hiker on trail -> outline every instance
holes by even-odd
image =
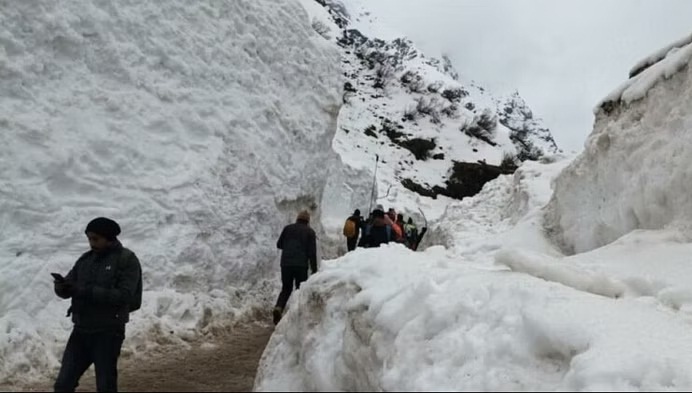
[[[403,226],[405,235],[409,248],[413,249],[416,244],[418,240],[418,232],[417,227],[413,221],[413,219],[409,216],[408,222]]]
[[[403,214],[398,214],[397,217],[395,224],[399,229],[402,234],[401,238],[398,241],[407,245],[408,247],[408,243],[404,229],[404,218]]]
[[[382,244],[386,244],[393,240],[392,238],[393,234],[392,227],[386,223],[385,217],[384,208],[379,204],[373,212],[373,219],[372,224],[367,227],[367,232],[365,235],[367,236],[366,245],[368,247],[378,247]]]
[[[392,208],[390,208],[385,216],[385,221],[388,226],[390,226],[393,231],[393,241],[397,242],[401,242],[403,238],[403,231],[396,223],[397,216],[396,211]]]
[[[117,238],[121,231],[119,225],[111,219],[100,217],[90,221],[85,230],[91,249],[80,257],[66,276],[53,273],[55,294],[64,299],[71,298],[71,306],[66,314],[71,315],[74,326],[63,355],[61,368],[54,385],[55,392],[74,392],[82,376],[93,362],[95,369],[96,385],[99,392],[117,392],[117,364],[125,334],[125,325],[129,320],[129,313],[138,309],[141,305],[142,289],[141,268],[139,260],[133,252],[123,247]]]
[[[368,242],[369,242],[369,238],[367,234],[368,234],[371,227],[374,219],[373,212],[370,212],[369,216],[367,220],[363,222],[362,231],[362,233],[360,239],[358,243],[358,247],[369,247]]]
[[[344,225],[343,231],[343,235],[347,238],[347,249],[349,252],[355,250],[357,245],[360,232],[364,225],[364,222],[359,209],[354,210],[354,214],[347,219]]]
[[[314,230],[309,225],[310,219],[310,215],[308,211],[303,211],[298,214],[296,223],[286,226],[283,230],[277,242],[277,248],[282,249],[281,262],[281,269],[282,289],[273,312],[273,318],[274,324],[278,324],[281,319],[287,303],[293,290],[293,285],[298,290],[302,282],[306,281],[308,277],[308,266],[314,275],[317,271],[316,246],[316,235]]]

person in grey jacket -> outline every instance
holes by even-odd
[[[277,248],[282,249],[281,262],[281,267],[282,289],[273,312],[273,318],[274,324],[278,324],[295,285],[295,289],[299,289],[302,282],[306,281],[308,277],[308,269],[309,267],[314,275],[317,271],[316,246],[316,235],[314,230],[309,225],[310,219],[310,215],[308,211],[303,211],[298,214],[296,223],[286,226],[283,230],[277,242]]]
[[[115,221],[102,217],[90,221],[85,230],[91,249],[80,257],[65,278],[54,273],[54,291],[59,297],[72,300],[67,316],[71,315],[74,326],[63,355],[61,367],[54,385],[55,392],[74,392],[82,375],[94,363],[96,382],[98,392],[117,392],[117,362],[125,335],[125,325],[129,320],[129,313],[141,307],[142,289],[141,267],[139,260],[133,252],[122,246],[117,237],[120,233],[120,227]]]

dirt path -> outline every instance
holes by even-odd
[[[213,345],[197,343],[193,344],[193,350],[184,350],[168,349],[162,354],[153,355],[145,359],[121,360],[119,364],[119,390],[125,392],[174,392],[219,391],[230,392],[251,391],[261,355],[273,331],[273,326],[253,323],[237,327],[226,337],[220,337]],[[92,367],[83,377],[77,391],[95,391],[95,381]],[[33,391],[52,391],[52,386],[50,381],[47,386],[37,386],[19,389]]]

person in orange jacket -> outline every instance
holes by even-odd
[[[392,208],[390,208],[385,216],[385,220],[387,224],[391,227],[394,232],[394,241],[399,243],[403,242],[403,238],[404,234],[403,232],[403,228],[396,224],[396,217],[397,219],[396,211]]]

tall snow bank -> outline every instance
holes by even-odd
[[[672,54],[671,50],[682,48],[692,44],[692,33],[682,38],[665,47],[660,49],[652,54],[641,60],[630,69],[629,77],[634,77],[651,66],[665,59],[670,54]]]
[[[671,53],[665,59],[653,65],[628,82],[629,87],[615,92],[625,103],[601,107],[597,114],[594,130],[588,139],[583,153],[557,179],[554,194],[546,214],[546,225],[567,253],[575,253],[591,250],[609,243],[635,229],[659,229],[669,227],[688,227],[692,219],[692,121],[692,67],[688,66],[692,55],[692,44]],[[653,77],[657,83],[648,83]]]
[[[328,264],[323,271],[309,280],[292,301],[288,314],[278,327],[261,361],[255,387],[257,391],[440,391],[568,390],[593,391],[624,390],[682,390],[691,388],[692,342],[688,324],[669,313],[632,300],[617,300],[578,291],[568,287],[517,273],[490,271],[457,262],[455,257],[440,246],[417,254],[397,245],[378,249],[358,250]]]
[[[599,103],[595,110],[596,115],[601,108],[608,111],[608,107],[618,102],[623,102],[627,104],[640,99],[644,98],[651,88],[661,81],[669,78],[677,73],[686,66],[692,58],[692,36],[682,39],[677,42],[637,64],[630,74],[631,78],[615,90]]]
[[[53,296],[49,271],[66,272],[87,245],[82,231],[89,219],[102,215],[116,219],[123,228],[122,241],[139,255],[144,271],[144,304],[130,323],[125,354],[145,350],[148,346],[204,332],[262,301],[272,290],[265,285],[277,269],[274,243],[281,226],[293,220],[298,209],[310,207],[319,219],[318,206],[329,168],[323,164],[335,158],[330,148],[341,100],[339,58],[334,47],[313,31],[306,13],[297,1],[239,0],[204,3],[175,0],[160,2],[117,1],[109,2],[4,1],[0,15],[0,332],[0,381],[9,377],[27,379],[55,369],[71,323],[63,316],[68,305]]]

